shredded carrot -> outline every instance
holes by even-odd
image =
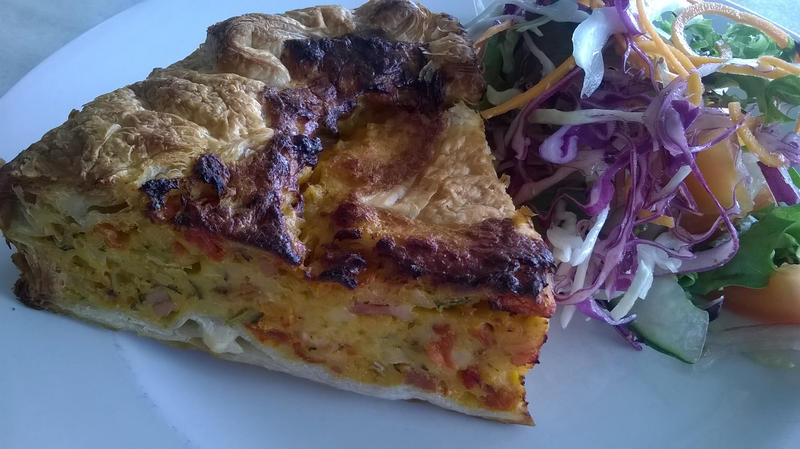
[[[669,228],[673,228],[675,225],[675,221],[673,217],[665,215],[663,215],[648,221],[651,223]],[[645,209],[641,209],[637,214],[637,217],[641,219],[646,219],[653,216],[653,212]]]
[[[771,56],[763,56],[758,59],[758,61],[763,64],[768,64],[776,68],[782,69],[792,74],[796,75],[800,75],[800,66],[790,63],[778,58]]]
[[[668,48],[648,18],[645,11],[643,0],[636,0],[638,11],[638,16],[639,22],[643,29],[647,31],[658,49],[670,66],[672,68],[677,69],[676,74],[683,76],[688,76],[688,72],[680,63],[674,55]]]
[[[713,2],[698,2],[683,10],[675,19],[672,26],[671,39],[675,46],[686,54],[691,56],[698,56],[691,48],[686,40],[684,29],[689,20],[701,14],[719,15],[756,28],[775,41],[780,48],[785,48],[789,43],[789,37],[786,33],[767,21],[751,14],[743,12],[725,5]],[[726,62],[725,58],[711,57],[706,57],[708,62]],[[636,0],[638,5],[641,0]]]
[[[762,61],[763,64],[771,66],[773,70],[765,71],[760,71],[752,67],[737,65],[723,65],[719,70],[720,72],[756,76],[769,79],[776,79],[787,75],[791,73],[766,61]],[[728,59],[724,59],[713,57],[696,55],[692,55],[688,57],[693,64],[697,67],[705,64],[718,63],[726,64]],[[655,53],[659,54],[653,42],[647,40],[637,41],[641,49],[649,53]],[[796,66],[792,66],[799,70]]]
[[[756,76],[768,79],[777,79],[790,74],[782,69],[777,69],[769,71],[760,71],[751,67],[731,65],[727,65],[720,68],[719,71],[723,73],[737,74],[753,76]]]
[[[657,63],[659,57],[664,60],[669,70],[673,73],[677,73],[679,69],[672,65],[665,54],[659,49],[653,41],[644,38],[641,36],[634,39],[635,43],[653,59],[653,61]],[[678,67],[682,67],[679,63]]]
[[[543,93],[555,83],[567,75],[567,73],[575,67],[575,60],[572,55],[550,73],[543,78],[535,85],[526,91],[495,107],[482,111],[481,114],[485,120],[522,107]]]
[[[799,116],[795,126],[794,131],[796,134],[800,134],[800,118]]]
[[[786,165],[787,161],[782,155],[769,153],[757,140],[749,127],[749,120],[746,120],[745,124],[737,130],[737,135],[742,142],[746,145],[748,150],[757,156],[760,162],[771,167],[780,167]],[[730,116],[734,123],[737,123],[743,119],[740,102],[730,102],[728,105]]]
[[[480,60],[481,59],[485,50],[486,44],[489,39],[495,35],[511,28],[515,23],[511,20],[507,20],[503,22],[495,25],[488,28],[474,41],[473,46],[477,51],[477,54]]]
[[[676,48],[664,42],[664,45],[675,57],[683,68],[689,73],[688,76],[690,99],[694,104],[699,105],[702,101],[702,94],[704,89],[701,78],[696,72],[692,72],[696,68],[686,55]],[[645,51],[656,52],[657,54],[661,54],[654,41],[644,41],[643,39],[641,47]]]
[[[667,42],[665,42],[666,47],[673,53],[676,58],[683,66],[687,71],[690,71],[696,69],[696,67],[692,61],[682,52]]]
[[[700,105],[702,102],[702,96],[704,89],[700,75],[696,72],[689,73],[688,82],[689,101],[696,105]]]

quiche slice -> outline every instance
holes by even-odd
[[[259,365],[364,394],[393,399],[420,399],[463,413],[514,423],[532,424],[525,399],[524,376],[536,361],[555,307],[549,285],[554,263],[525,210],[516,210],[495,172],[479,115],[470,107],[480,99],[484,87],[475,54],[458,21],[406,0],[373,0],[354,10],[328,5],[275,15],[247,14],[210,26],[206,40],[193,54],[167,68],[154,70],[147,79],[98,97],[0,169],[0,229],[16,250],[13,260],[22,273],[14,291],[22,303],[182,346],[201,348],[222,358]]]

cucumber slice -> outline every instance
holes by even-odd
[[[701,356],[705,341],[709,322],[708,312],[695,307],[673,276],[656,277],[645,299],[638,301],[630,311],[638,316],[629,326],[647,345],[687,363],[695,363]]]

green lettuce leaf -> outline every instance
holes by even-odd
[[[740,235],[740,248],[732,260],[717,269],[697,274],[695,281],[686,287],[693,294],[704,295],[728,286],[739,286],[751,288],[762,288],[766,286],[771,275],[783,264],[800,264],[800,205],[782,207],[771,207],[755,213],[756,222]]]
[[[533,55],[523,39],[523,33],[527,35],[542,52],[557,66],[565,61],[572,53],[572,46],[571,39],[553,39],[553,36],[571,36],[577,24],[551,21],[537,27],[543,34],[539,36],[530,31],[521,31],[513,29],[492,36],[487,42],[482,62],[483,76],[486,83],[499,93],[514,88],[524,90],[539,81],[541,77],[542,66],[539,60]],[[487,108],[493,105],[485,97],[480,108]]]
[[[689,45],[697,54],[707,56],[719,56],[714,44],[721,40],[722,36],[713,29],[710,19],[703,19],[693,21],[685,26],[684,30],[686,39]],[[670,34],[673,23],[676,17],[676,13],[670,12],[664,14],[661,20],[655,20],[654,24],[666,33]]]
[[[515,80],[513,70],[515,63],[514,51],[520,39],[521,35],[514,31],[506,31],[508,32],[498,34],[489,39],[487,43],[482,63],[483,65],[484,78],[488,84],[493,86],[497,90],[505,90],[513,86]]]
[[[697,54],[717,57],[718,53],[715,47],[715,43],[720,40],[720,35],[712,28],[711,21],[707,19],[703,19],[689,24],[685,27],[685,36],[689,45]]]
[[[740,58],[754,59],[763,56],[774,56],[792,62],[794,55],[796,51],[794,43],[790,38],[789,45],[784,49],[780,49],[777,44],[773,40],[757,29],[743,24],[735,23],[728,26],[721,39],[731,48],[733,57]]]
[[[710,75],[704,78],[704,82],[707,88],[716,89],[730,87],[736,87],[742,90],[739,92],[728,89],[723,96],[723,106],[732,101],[739,101],[743,107],[756,104],[762,112],[767,109],[766,90],[771,80],[758,77],[717,72]]]
[[[738,87],[743,92],[727,89],[722,98],[722,104],[724,105],[731,101],[740,101],[743,107],[756,104],[764,116],[764,120],[768,123],[777,122],[791,122],[796,120],[782,112],[787,108],[780,108],[784,105],[800,106],[800,77],[793,75],[789,75],[773,80],[769,80],[758,77],[744,75],[721,73],[717,72],[704,78],[706,87],[714,89],[728,87]]]
[[[706,56],[721,56],[715,47],[717,43],[724,44],[730,47],[733,57],[738,58],[753,59],[763,56],[774,56],[792,63],[797,51],[794,41],[790,38],[787,46],[783,49],[779,48],[776,42],[757,29],[750,26],[738,23],[730,23],[722,35],[715,31],[710,20],[706,19],[691,20],[685,27],[685,37],[690,47],[698,54]],[[675,12],[667,12],[653,24],[667,34],[671,33],[672,25],[676,17]]]
[[[793,167],[788,167],[787,171],[789,172],[790,177],[792,181],[795,185],[796,186],[800,188],[800,173],[798,173],[797,169]]]
[[[768,109],[764,110],[765,119],[768,123],[778,121],[787,122],[794,121],[794,118],[788,116],[779,109],[778,105],[782,103],[787,103],[794,106],[800,105],[800,77],[792,75],[787,76],[773,80],[767,86],[765,90],[765,95]]]

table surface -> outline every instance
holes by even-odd
[[[142,1],[134,0],[0,0],[0,44],[0,92],[0,97],[29,71],[51,54],[76,37],[108,18]],[[800,30],[800,15],[788,12],[796,0],[738,0],[739,3],[792,30]],[[148,0],[152,1],[170,1],[168,0]],[[336,0],[327,0],[333,4]]]

